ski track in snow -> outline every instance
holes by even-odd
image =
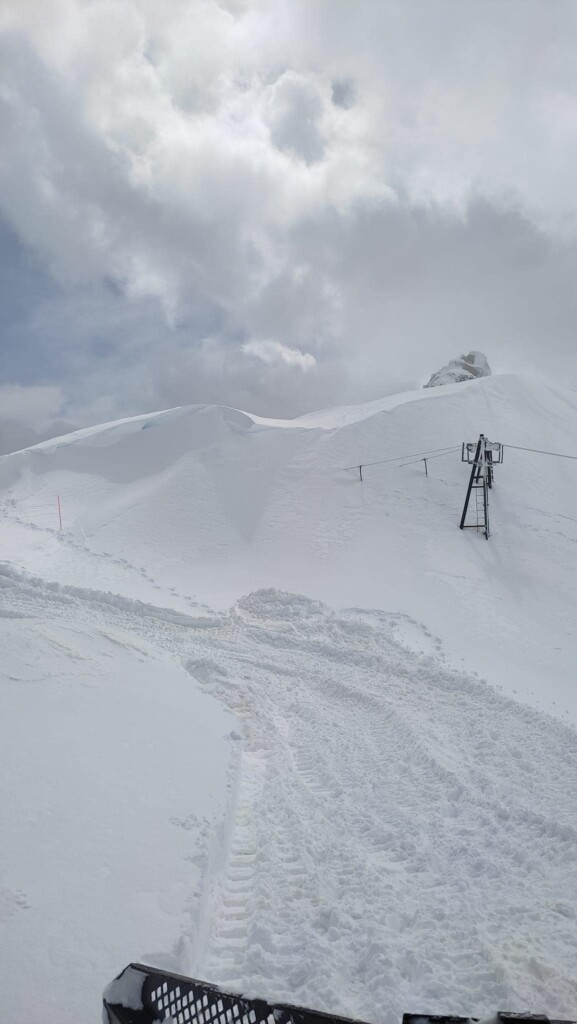
[[[244,743],[222,858],[208,862],[204,884],[208,927],[193,921],[181,939],[182,970],[246,993],[396,1024],[404,1011],[486,1014],[498,1008],[571,1016],[577,1004],[574,953],[577,943],[577,733],[560,722],[508,699],[475,677],[448,670],[441,658],[415,654],[395,638],[400,628],[418,628],[403,616],[356,610],[334,612],[318,602],[273,590],[256,592],[241,600],[228,615],[195,618],[108,594],[48,583],[3,565],[0,569],[0,616],[59,616],[83,622],[114,623],[172,653],[201,688],[219,698],[243,723]]]

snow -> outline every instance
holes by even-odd
[[[456,452],[430,462],[428,479],[422,463],[366,466],[361,486],[357,471],[345,472],[344,467],[475,440],[482,431],[492,440],[570,453],[577,433],[577,393],[512,374],[412,392],[356,409],[334,410],[287,429],[255,423],[246,414],[210,407],[195,407],[147,420],[157,426],[143,431],[141,422],[125,423],[59,447],[35,449],[0,461],[0,510],[4,513],[0,557],[45,578],[124,595],[202,615],[208,606],[225,610],[239,597],[258,587],[285,589],[336,604],[397,610],[424,623],[441,638],[453,666],[470,666],[496,685],[544,710],[577,720],[577,697],[574,684],[577,548],[577,463],[505,449],[505,464],[497,469],[491,504],[492,537],[489,543],[457,529],[469,471]],[[59,533],[55,496],[61,497],[64,531]]]
[[[137,1010],[143,1010],[142,993],[142,987],[144,978],[143,974],[128,967],[104,989],[103,997],[108,1004],[119,1005],[126,1008]],[[103,1024],[109,1024],[107,1012],[103,1012]]]
[[[0,912],[7,990],[3,1006],[7,1024],[33,1018],[38,992],[44,993],[47,1019],[90,1019],[100,992],[127,962],[141,959],[252,994],[391,1024],[405,1011],[491,1015],[498,1007],[574,1018],[577,999],[573,954],[577,940],[577,702],[573,670],[577,655],[577,463],[507,449],[491,495],[492,539],[457,529],[469,471],[455,450],[428,464],[370,463],[475,440],[482,431],[492,440],[571,453],[577,431],[577,391],[510,374],[483,378],[282,422],[212,406],[184,408],[92,428],[0,460],[0,629],[2,639],[0,747],[7,793],[0,830],[11,837],[0,853]],[[56,520],[55,496],[60,495],[65,529]],[[363,482],[345,467],[364,463]]]
[[[0,631],[2,655],[0,737],[3,789],[0,817],[0,930],[2,937],[2,1021],[38,1021],[38,1006],[43,1020],[75,1021],[97,1019],[101,990],[123,964],[136,957],[158,959],[159,950],[173,966],[178,948],[210,848],[210,833],[225,815],[237,745],[229,736],[235,721],[214,700],[191,688],[186,673],[144,639],[117,628],[112,607],[104,624],[88,614],[83,622],[64,604],[58,610],[62,617],[55,620],[52,595],[40,602],[28,586],[23,608],[15,598],[13,579],[3,577]]]

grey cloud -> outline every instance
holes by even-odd
[[[180,0],[110,3],[51,0],[41,7],[4,1],[0,98],[0,210],[9,229],[0,248],[10,279],[0,313],[0,383],[58,385],[64,393],[63,416],[86,420],[190,401],[219,401],[268,414],[290,414],[333,402],[361,400],[421,381],[460,349],[481,348],[497,371],[520,366],[577,379],[574,287],[577,240],[574,192],[577,144],[571,112],[577,79],[573,58],[577,21],[574,3],[506,0],[503,4],[327,0],[186,4]]]
[[[313,83],[293,73],[287,73],[274,85],[269,103],[269,124],[273,143],[280,149],[287,149],[310,164],[322,159],[325,151],[325,143],[320,123],[323,111],[323,101]]]
[[[57,435],[73,429],[72,424],[59,418],[63,403],[63,395],[59,387],[48,385],[37,385],[27,386],[6,384],[0,386],[0,455],[5,453],[29,446],[44,438]]]
[[[344,79],[336,79],[332,82],[331,89],[332,103],[345,109],[350,109],[354,104],[356,99],[356,95],[354,83],[350,80]]]
[[[34,430],[26,425],[28,413],[24,412],[25,422],[21,418],[15,419],[4,419],[0,413],[0,455],[12,453],[31,446],[52,437],[58,437],[77,429],[77,425],[67,420],[55,420],[46,425],[40,430]]]

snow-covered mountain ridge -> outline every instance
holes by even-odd
[[[507,448],[491,495],[492,539],[457,529],[470,469],[461,463],[460,445],[484,432],[491,440],[571,454],[577,435],[577,391],[517,376],[496,376],[279,422],[216,406],[180,408],[92,427],[0,459],[0,749],[7,789],[0,820],[0,926],[5,932],[3,1010],[7,1024],[33,1019],[40,990],[46,1017],[69,1024],[85,1018],[105,984],[129,960],[141,959],[251,993],[388,1024],[398,1024],[403,1010],[487,1016],[498,1006],[570,1018],[575,1005],[574,950],[577,943],[577,707],[574,666],[577,658],[577,462]]]
[[[223,608],[256,587],[279,587],[334,603],[397,609],[426,623],[443,640],[456,662],[475,646],[474,667],[494,682],[523,692],[528,700],[545,670],[550,681],[550,698],[567,710],[574,700],[571,637],[575,603],[577,472],[572,462],[509,450],[497,472],[491,507],[493,535],[490,541],[457,528],[468,476],[457,451],[429,462],[427,478],[422,463],[386,462],[363,469],[363,481],[347,467],[398,458],[474,440],[480,432],[505,443],[571,453],[577,436],[577,392],[514,374],[397,395],[356,407],[324,411],[289,421],[268,420],[235,410],[211,406],[180,408],[86,429],[0,459],[0,506],[5,520],[0,555],[60,582],[122,590],[132,597],[169,601],[186,611],[190,600]],[[58,530],[56,495],[61,500],[63,531]]]

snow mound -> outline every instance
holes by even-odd
[[[483,377],[491,376],[491,370],[486,357],[482,352],[472,351],[465,355],[461,355],[458,359],[452,360],[444,367],[432,375],[430,379],[423,387],[427,388],[457,383]]]

